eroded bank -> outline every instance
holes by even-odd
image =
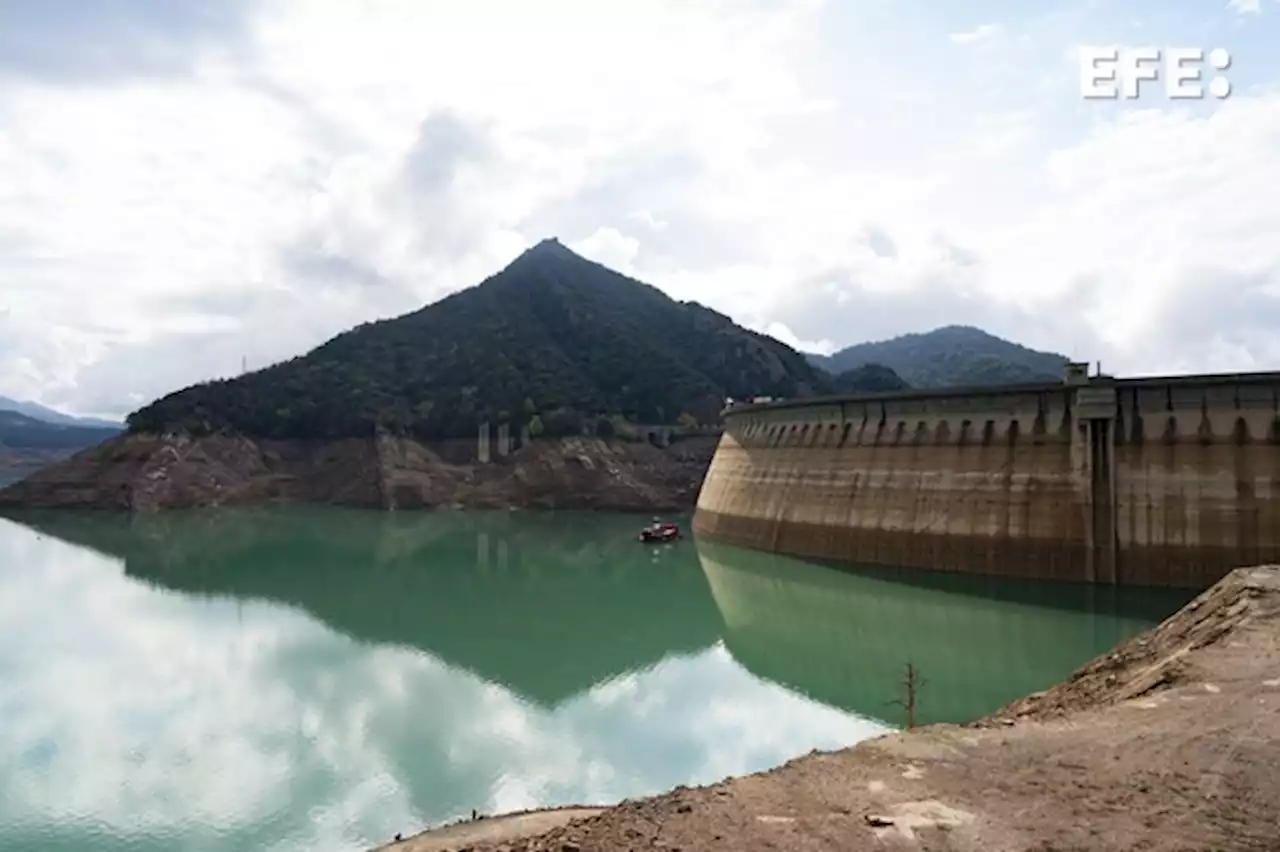
[[[99,508],[143,512],[172,508],[263,504],[277,502],[316,503],[387,509],[450,508],[556,508],[654,512],[686,510],[693,505],[715,446],[715,437],[691,437],[660,448],[647,442],[587,437],[534,440],[514,451],[490,454],[473,441],[423,442],[385,435],[367,439],[284,441],[227,435],[127,434],[76,454],[0,491],[0,508]]]

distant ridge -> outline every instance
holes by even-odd
[[[983,386],[1061,380],[1068,358],[1061,354],[1038,351],[995,336],[975,327],[952,325],[921,333],[906,334],[887,340],[853,345],[828,356],[808,354],[810,362],[832,373],[841,373],[871,364],[887,366],[911,386],[920,389],[963,386]]]
[[[75,450],[97,444],[119,434],[119,429],[68,424],[52,423],[9,410],[0,410],[0,450],[21,451]]]
[[[121,430],[125,427],[122,422],[92,417],[80,417],[66,414],[31,401],[19,400],[0,396],[0,411],[12,411],[47,423]]]

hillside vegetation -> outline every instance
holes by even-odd
[[[738,326],[727,317],[698,304],[676,302],[658,290],[578,256],[554,240],[544,240],[483,283],[402,317],[358,326],[298,358],[241,377],[197,385],[162,398],[128,417],[131,432],[231,432],[270,438],[368,437],[379,428],[424,439],[474,436],[481,421],[528,427],[532,435],[566,435],[586,431],[606,432],[620,418],[645,424],[714,423],[726,397],[792,397],[835,392],[834,380],[786,344]]]
[[[843,371],[834,376],[832,382],[836,391],[840,393],[885,392],[909,389],[910,385],[893,370],[880,364],[869,363]]]
[[[907,334],[888,340],[854,345],[828,356],[810,355],[811,362],[835,374],[871,364],[887,366],[910,386],[920,388],[979,386],[1061,380],[1067,357],[1059,354],[1036,351],[969,326],[947,326],[929,332]]]

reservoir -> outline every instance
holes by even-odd
[[[654,547],[635,541],[644,518],[608,514],[497,512],[388,513],[309,507],[175,512],[133,517],[103,513],[28,513],[0,522],[0,850],[139,852],[155,850],[359,850],[458,817],[554,804],[607,803],[769,768],[810,750],[843,747],[902,725],[905,666],[919,670],[917,722],[968,721],[1054,682],[1114,644],[1157,623],[1191,598],[1190,592],[1021,581],[906,570],[843,570],[692,539]]]

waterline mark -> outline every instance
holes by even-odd
[[[1143,46],[1139,47],[1087,46],[1080,49],[1080,78],[1081,96],[1086,99],[1135,99],[1139,97],[1143,82],[1163,83],[1164,96],[1169,99],[1204,99],[1206,90],[1213,98],[1224,99],[1231,94],[1231,83],[1220,73],[1211,78],[1206,88],[1201,82],[1205,63],[1216,72],[1224,72],[1231,66],[1231,54],[1224,48],[1167,47]]]

